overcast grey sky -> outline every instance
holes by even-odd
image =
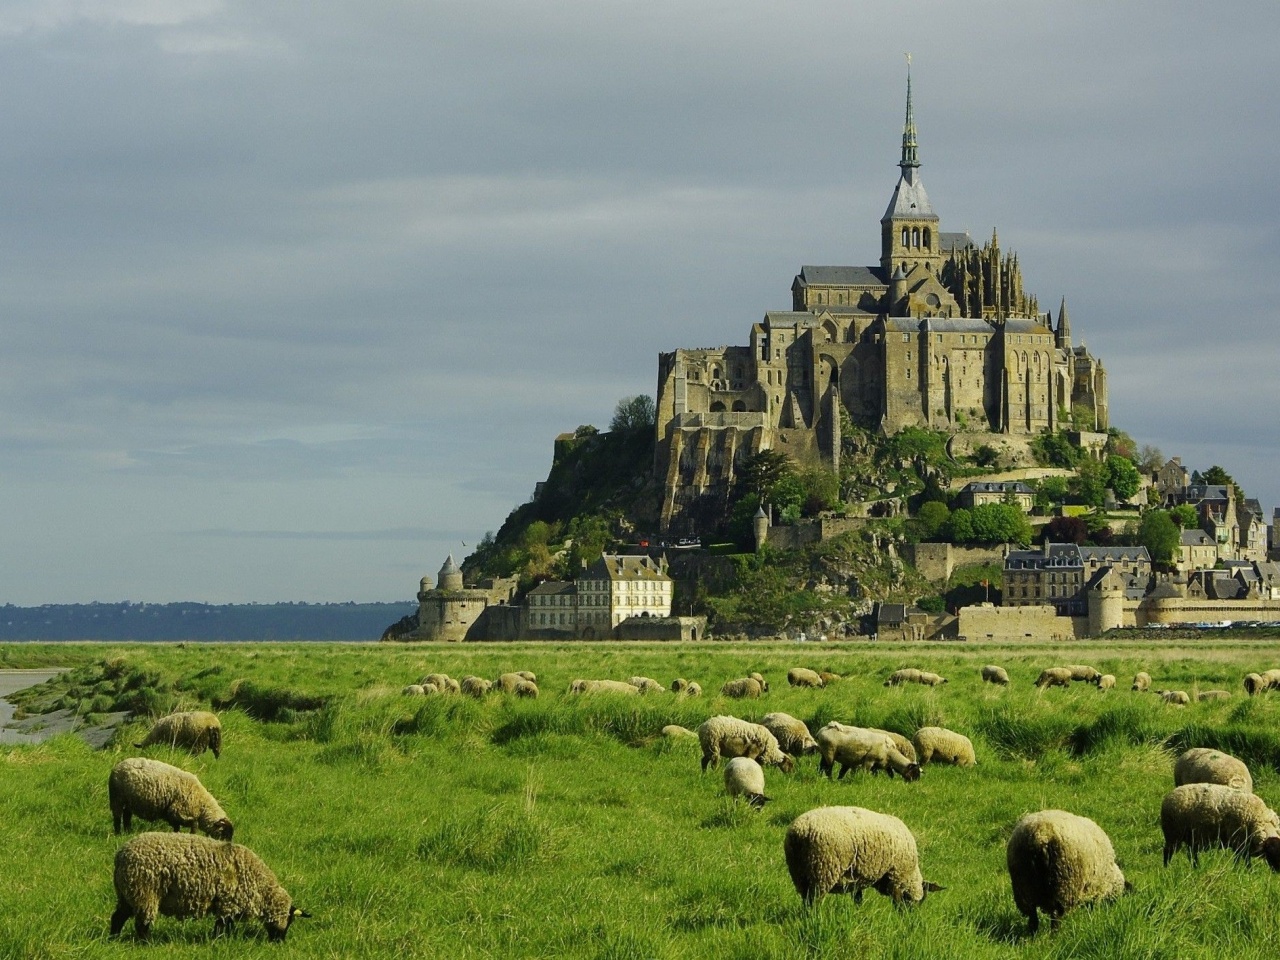
[[[1274,3],[969,2],[515,2],[148,0],[0,1],[0,468],[0,602],[396,600],[503,519],[547,473],[554,435],[586,422],[604,426],[620,396],[655,390],[658,351],[741,342],[767,309],[787,308],[799,265],[876,263],[880,218],[896,181],[904,96],[904,51],[911,50],[923,179],[944,226],[1019,252],[1027,287],[1047,307],[1066,295],[1075,335],[1105,360],[1115,424],[1196,468],[1221,463],[1269,510],[1278,502],[1276,336],[1280,4]]]

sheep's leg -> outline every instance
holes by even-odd
[[[1163,866],[1167,868],[1173,855],[1176,851],[1176,844],[1171,841],[1166,841],[1163,853]]]
[[[1039,918],[1037,908],[1032,906],[1028,915],[1028,932],[1032,935],[1036,934],[1039,928]]]
[[[117,906],[111,917],[110,924],[110,937],[117,937],[120,933],[132,912],[126,902],[118,899]]]

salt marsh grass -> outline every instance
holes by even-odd
[[[152,748],[146,753],[196,772],[236,822],[236,839],[259,853],[312,918],[299,921],[281,946],[250,926],[214,941],[211,921],[158,920],[151,945],[107,938],[115,838],[106,799],[107,773],[147,728],[144,715],[99,752],[66,735],[36,746],[0,747],[0,805],[6,867],[0,879],[0,958],[486,957],[657,958],[1041,958],[1270,957],[1280,918],[1280,876],[1211,851],[1194,870],[1184,856],[1162,869],[1159,800],[1172,786],[1172,752],[1191,745],[1219,745],[1251,763],[1257,791],[1273,805],[1280,801],[1280,695],[1246,700],[1239,682],[1245,671],[1280,664],[1271,647],[1235,642],[1162,651],[1100,644],[1074,647],[550,644],[441,646],[265,645],[25,646],[0,653],[5,666],[72,666],[67,679],[24,697],[24,707],[129,695],[142,710],[221,704],[225,748],[221,759]],[[917,784],[858,774],[831,783],[804,757],[792,776],[766,771],[770,803],[760,812],[724,797],[720,774],[700,772],[697,740],[666,740],[658,732],[668,722],[690,727],[719,712],[755,719],[779,709],[818,727],[831,719],[911,733],[920,725],[944,724],[971,737],[979,755],[975,768],[928,767]],[[795,816],[826,803],[866,806],[901,817],[916,832],[925,876],[947,887],[913,910],[901,910],[871,891],[860,906],[841,896],[806,909],[791,886],[781,854],[782,834]],[[1109,833],[1134,892],[1120,901],[1070,914],[1059,932],[1030,938],[1009,894],[1003,847],[1019,815],[1056,806],[1093,818]],[[401,696],[400,689],[429,671],[487,676],[521,668],[538,673],[539,699]],[[711,696],[571,697],[564,692],[575,677],[625,678],[634,674],[699,680]],[[1085,661],[1120,677],[1120,689],[1102,693],[1088,685],[1039,692],[1031,685],[1042,666]],[[1137,669],[1150,671],[1160,688],[1230,688],[1232,699],[1177,708],[1126,688]],[[758,701],[729,701],[713,694],[723,681],[756,670],[769,677],[773,691]],[[900,666],[918,666],[950,677],[944,687],[882,687],[884,677]],[[784,680],[791,665],[833,670],[847,678],[822,690],[792,690]],[[1006,665],[1014,682],[1004,690],[980,683],[978,668],[988,662]]]

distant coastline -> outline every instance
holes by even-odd
[[[140,642],[318,641],[378,641],[387,624],[417,610],[416,601],[364,603],[317,603],[209,604],[192,602],[52,604],[34,607],[0,606],[0,642],[77,641]]]

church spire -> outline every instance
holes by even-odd
[[[917,136],[913,113],[910,70],[911,60],[911,54],[906,54],[908,70],[907,75],[907,87],[906,110],[902,143],[902,151],[900,165],[903,177],[908,183],[914,183],[915,171],[920,165],[918,155]]]
[[[1070,324],[1064,296],[1061,303],[1056,334],[1057,346],[1062,348],[1070,349],[1072,345],[1071,340]]]

